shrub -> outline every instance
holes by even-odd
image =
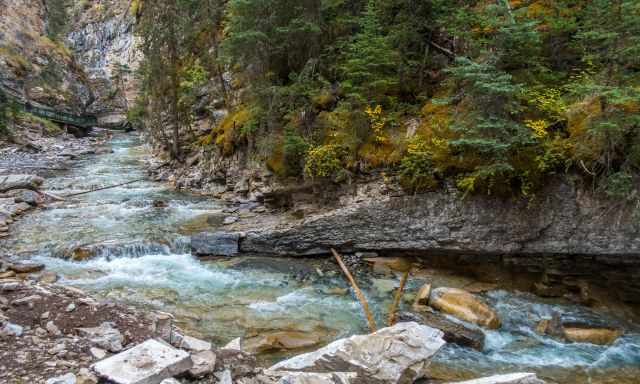
[[[425,139],[417,135],[409,142],[405,156],[401,159],[400,168],[401,183],[404,189],[412,193],[416,193],[437,187],[437,182],[434,177],[433,164],[429,147]]]
[[[308,177],[315,178],[317,177],[326,178],[332,177],[345,168],[348,152],[347,148],[340,145],[330,144],[328,145],[324,145],[314,146],[308,149],[305,162],[304,172]]]

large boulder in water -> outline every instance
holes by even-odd
[[[447,319],[443,315],[426,311],[418,312],[399,312],[397,321],[402,322],[414,321],[440,330],[444,333],[443,339],[447,342],[452,343],[482,351],[484,347],[485,337],[484,333],[479,328],[472,328],[461,323],[452,321]]]
[[[589,327],[581,325],[572,325],[568,324],[563,326],[563,334],[566,339],[573,342],[588,343],[599,345],[606,345],[611,344],[617,340],[621,336],[622,332],[620,330],[609,328],[601,328]]]
[[[338,372],[355,374],[355,378],[349,381],[353,384],[409,384],[425,376],[430,359],[445,343],[442,332],[432,328],[412,322],[407,322],[383,329],[369,335],[360,335],[338,340],[317,351],[297,356],[272,366],[268,371],[275,372],[300,372],[329,373]]]
[[[429,300],[429,305],[436,309],[454,316],[462,320],[482,326],[491,329],[496,329],[500,327],[500,320],[496,312],[471,293],[461,289],[441,287],[432,290]]]

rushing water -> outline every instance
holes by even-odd
[[[189,255],[188,238],[181,234],[199,218],[221,213],[225,207],[215,200],[176,192],[163,184],[145,181],[82,196],[52,205],[40,212],[28,216],[15,225],[12,239],[8,244],[10,251],[43,262],[63,276],[63,283],[74,285],[104,297],[124,300],[133,304],[175,313],[181,327],[220,345],[236,337],[278,330],[295,330],[319,335],[322,343],[367,330],[358,302],[349,294],[335,294],[334,287],[348,287],[340,275],[333,275],[312,279],[293,278],[290,270],[282,266],[299,264],[301,270],[313,275],[320,260],[289,261],[249,259],[202,261]],[[472,377],[501,372],[534,371],[554,383],[637,383],[640,376],[640,334],[633,324],[562,301],[543,301],[529,294],[496,290],[485,295],[485,299],[499,312],[503,325],[499,331],[486,331],[486,348],[481,352],[448,345],[437,355],[432,365],[434,375],[447,379]],[[144,177],[144,162],[148,155],[136,136],[119,134],[112,140],[113,153],[91,157],[78,162],[73,170],[47,180],[47,189],[63,195]],[[534,332],[536,323],[554,312],[563,313],[566,318],[592,323],[603,323],[624,329],[626,333],[611,346],[561,342]],[[376,277],[363,285],[380,324],[386,316],[396,277]],[[463,283],[465,278],[421,275],[410,282],[409,291],[426,281],[456,286]],[[85,261],[70,261],[61,257],[77,246],[96,249],[97,256]],[[168,207],[156,208],[154,201],[167,201]],[[272,354],[262,357],[269,361],[283,356]]]

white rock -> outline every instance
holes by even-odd
[[[516,373],[512,374],[500,375],[489,377],[460,382],[454,384],[544,384],[544,381],[537,378],[536,374],[532,373]]]
[[[218,379],[218,384],[233,384],[233,381],[231,371],[227,369],[228,370],[224,370],[221,374],[215,374]]]
[[[98,381],[97,377],[86,368],[81,368],[78,373],[77,378],[77,384],[96,384],[99,382]]]
[[[62,333],[59,329],[54,323],[53,321],[48,321],[45,327],[48,332],[53,336],[58,336],[62,335]]]
[[[13,336],[17,337],[21,337],[23,335],[24,329],[22,326],[15,324],[7,322],[1,330],[2,333]]]
[[[432,328],[412,322],[407,322],[383,329],[369,335],[360,335],[338,340],[317,351],[297,356],[279,363],[271,367],[268,371],[281,371],[292,372],[299,371],[321,373],[331,373],[335,372],[354,373],[358,375],[350,382],[354,384],[368,384],[372,383],[387,384],[409,384],[424,376],[430,359],[445,343],[442,332]]]
[[[59,377],[51,378],[46,381],[46,384],[76,384],[76,376],[72,373],[70,373]]]
[[[197,352],[211,350],[212,344],[208,342],[189,336],[184,335],[181,339],[178,345],[179,348],[184,349],[189,351],[193,351]]]
[[[91,355],[96,359],[100,360],[106,357],[107,353],[106,351],[100,348],[92,347],[91,346],[90,351]]]
[[[120,352],[123,348],[124,336],[116,329],[114,324],[109,322],[104,322],[99,327],[89,328],[79,328],[80,333],[86,336],[92,344],[100,348],[105,349],[111,352]]]
[[[159,384],[165,379],[184,373],[192,367],[192,362],[190,356],[187,352],[177,349],[167,344],[151,339],[133,348],[94,364],[92,368],[100,377],[111,381],[117,384]]]
[[[349,384],[358,376],[354,373],[346,373],[342,372],[324,373],[296,372],[279,372],[278,374],[274,375],[277,381],[276,384]]]
[[[66,308],[66,312],[72,312],[76,309],[76,305],[74,303],[70,303]]]
[[[182,384],[179,381],[173,378],[169,378],[164,380],[159,384]]]
[[[214,372],[216,367],[216,354],[210,350],[206,350],[193,354],[191,357],[193,364],[192,368],[189,370],[189,374],[193,377],[197,378],[201,378],[205,376]]]
[[[231,350],[242,350],[241,343],[241,338],[236,338],[231,341],[223,347],[220,349]]]

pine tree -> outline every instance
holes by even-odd
[[[398,52],[394,49],[388,36],[384,34],[379,18],[375,0],[369,0],[363,15],[360,19],[360,30],[346,46],[344,56],[339,66],[343,79],[342,84],[348,96],[358,103],[363,104],[380,103],[386,101],[397,92],[398,84],[398,71],[400,62]]]

